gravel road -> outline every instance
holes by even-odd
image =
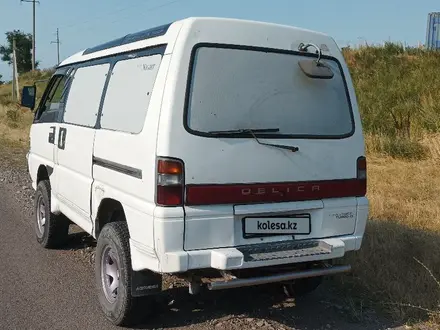
[[[0,269],[0,329],[114,329],[103,318],[97,302],[93,278],[93,265],[94,241],[72,225],[69,244],[63,250],[45,250],[37,244],[32,226],[33,212],[33,193],[27,171],[21,158],[21,151],[7,152],[0,150],[0,249],[3,258]],[[287,329],[309,330],[316,329],[365,329],[370,330],[388,329],[391,325],[378,316],[373,310],[353,306],[351,299],[347,299],[336,291],[331,281],[326,282],[317,291],[305,298],[296,301],[285,297],[282,291],[277,287],[258,287],[219,292],[211,292],[198,296],[190,296],[181,283],[168,276],[164,282],[164,292],[159,298],[154,317],[145,325],[139,325],[139,329],[242,329],[270,329],[274,330]],[[19,159],[13,162],[5,160],[5,155],[14,156],[10,159]]]

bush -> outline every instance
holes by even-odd
[[[16,108],[11,108],[6,111],[7,125],[11,128],[18,128],[21,121],[21,116],[22,118],[21,112]]]
[[[384,136],[369,136],[366,141],[367,149],[367,153],[379,154],[389,156],[396,158],[410,160],[422,160],[427,158],[429,152],[427,148],[418,141],[414,139]]]

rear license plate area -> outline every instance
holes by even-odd
[[[311,218],[310,214],[294,214],[296,215],[282,216],[247,216],[242,218],[243,236],[245,238],[250,238],[271,236],[292,235],[309,235],[311,232]]]

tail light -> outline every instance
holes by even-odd
[[[367,167],[366,158],[362,156],[357,159],[357,179],[364,180],[368,179],[367,178]]]
[[[157,164],[157,180],[156,201],[157,205],[164,206],[179,206],[183,205],[184,183],[184,167],[182,161],[174,159],[160,158]]]
[[[362,183],[363,196],[364,194],[365,196],[367,189],[367,164],[366,157],[362,156],[357,159],[357,179],[361,181]]]

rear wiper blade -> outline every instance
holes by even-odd
[[[207,133],[214,134],[233,134],[250,133],[254,132],[255,133],[274,133],[279,132],[279,128],[270,128],[256,129],[252,129],[246,128],[248,129],[239,129],[229,130],[211,131]]]
[[[265,143],[260,141],[255,134],[256,133],[274,133],[279,132],[279,128],[256,129],[251,129],[247,128],[248,129],[236,129],[232,130],[216,131],[211,131],[208,133],[216,135],[227,134],[237,134],[250,133],[257,142],[261,145],[271,146],[274,147],[288,150],[294,152],[300,151],[299,150],[299,148],[295,146],[280,145],[276,144]]]

